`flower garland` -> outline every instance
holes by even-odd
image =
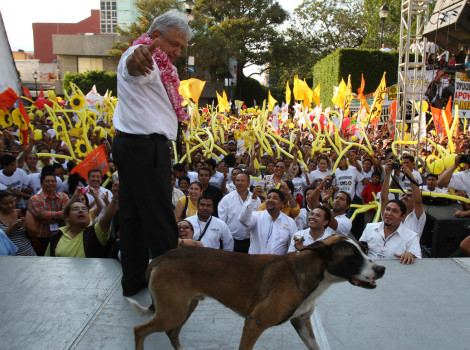
[[[182,106],[183,98],[179,93],[178,90],[180,83],[176,67],[171,63],[166,53],[158,46],[153,53],[153,57],[161,73],[161,79],[174,110],[177,116],[178,121],[186,121],[189,117],[184,111]],[[141,44],[146,45],[150,45],[153,41],[147,33],[143,33],[138,39],[133,42],[132,46]]]

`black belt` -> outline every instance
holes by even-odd
[[[131,134],[123,132],[116,130],[114,134],[124,138],[137,138],[150,139],[154,139],[166,141],[168,140],[165,136],[157,133],[150,134],[146,135],[140,134]]]

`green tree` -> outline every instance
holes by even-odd
[[[269,0],[200,0],[196,2],[195,12],[196,20],[201,22],[200,31],[195,35],[194,47],[199,56],[197,64],[218,63],[217,67],[221,63],[227,64],[230,58],[237,58],[237,69],[236,73],[237,81],[237,97],[241,97],[241,81],[244,77],[243,69],[251,65],[263,65],[271,59],[273,53],[270,49],[271,43],[277,40],[280,36],[278,28],[288,17],[287,12],[281,7],[277,1]]]
[[[108,55],[115,56],[121,56],[123,52],[129,48],[133,41],[137,39],[141,35],[147,31],[155,18],[171,9],[177,8],[181,10],[182,3],[178,0],[136,0],[135,4],[138,14],[136,21],[125,27],[116,26],[116,30],[120,36],[130,38],[127,42],[116,41],[108,52]]]
[[[294,22],[293,29],[299,32],[306,40],[315,42],[317,39],[319,43],[316,48],[322,56],[328,54],[339,48],[354,48],[361,45],[364,35],[362,10],[363,0],[344,0],[340,1],[332,0],[305,0],[294,12]]]

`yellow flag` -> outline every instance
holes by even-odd
[[[304,108],[309,107],[311,107],[311,101],[309,97],[309,93],[308,90],[304,90],[303,105]]]
[[[179,94],[184,98],[191,98],[190,85],[190,81],[188,80],[182,80],[184,81],[180,81],[180,85],[178,89]]]
[[[73,128],[68,131],[69,136],[71,136],[80,139],[85,139],[83,129],[82,127],[76,127],[78,128]]]
[[[387,89],[386,88],[386,82],[385,78],[386,72],[384,72],[382,79],[374,95],[374,99],[372,107],[370,112],[367,117],[368,118],[364,118],[361,122],[364,126],[368,124],[373,120],[380,117],[382,112],[382,105],[384,100],[386,96]]]
[[[333,103],[337,106],[343,109],[346,96],[347,86],[343,79],[342,79],[337,91],[332,99]]]
[[[286,99],[286,104],[289,105],[291,101],[291,92],[289,84],[289,81],[287,81],[286,86],[286,93],[285,91]]]
[[[321,87],[321,83],[319,83],[313,92],[313,100],[318,107],[320,104],[320,99]]]
[[[226,105],[225,101],[224,101],[223,97],[220,96],[216,90],[216,92],[218,103],[218,111],[221,113],[225,112],[227,108]],[[224,93],[225,95],[225,92]]]
[[[348,76],[348,81],[346,95],[345,103],[344,108],[344,117],[348,117],[349,114],[350,104],[352,100],[352,96],[351,79],[351,75]]]
[[[181,95],[185,98],[190,98],[197,104],[203,89],[206,83],[205,81],[202,81],[198,79],[192,78],[190,79],[181,81],[180,86],[178,90]]]
[[[273,111],[274,107],[277,102],[277,100],[275,100],[272,96],[270,92],[270,90],[268,90],[268,109],[269,111]]]
[[[197,105],[202,92],[206,83],[205,81],[202,81],[198,79],[192,78],[191,79],[190,87],[191,97],[192,99],[196,104]]]
[[[303,81],[299,80],[297,74],[294,78],[294,92],[293,90],[295,100],[304,100],[304,98],[306,90],[306,86],[307,86]]]

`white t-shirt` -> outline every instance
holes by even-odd
[[[26,188],[29,184],[29,180],[28,176],[24,170],[17,168],[14,173],[10,176],[4,175],[4,170],[0,171],[0,184],[4,186],[3,189],[10,188],[19,191],[21,191]],[[19,203],[19,207],[23,208],[25,207],[25,203],[23,198],[21,198]]]
[[[365,187],[365,186],[362,182],[362,180],[358,182],[356,188],[356,196],[360,198],[362,198],[362,192]],[[372,167],[369,172],[366,172],[362,171],[361,173],[363,177],[363,179],[367,179],[370,183],[371,182],[371,178],[373,173],[374,173],[374,169]]]
[[[300,231],[296,232],[293,236],[302,236],[304,239],[303,246],[307,246],[316,242],[321,241],[325,239],[331,235],[329,233],[325,231],[323,235],[316,240],[314,240],[310,233],[310,228]],[[289,247],[288,252],[292,252],[296,251],[295,245],[294,247],[295,242],[294,238],[292,238],[291,243]]]
[[[232,236],[227,225],[221,220],[215,217],[211,216],[206,222],[200,221],[197,215],[195,215],[185,219],[191,223],[194,229],[194,234],[193,239],[198,240],[205,228],[207,224],[209,225],[206,230],[205,234],[200,241],[204,247],[216,249],[220,249],[220,240],[223,244],[223,250],[229,251],[233,251],[234,243]]]
[[[305,174],[302,174],[301,177],[296,177],[292,179],[292,182],[294,186],[294,191],[293,195],[294,199],[297,199],[297,195],[300,194],[303,201],[303,197],[305,189],[308,187],[307,184],[305,176]]]
[[[313,180],[314,181],[317,179],[322,179],[322,180],[327,176],[331,174],[331,171],[329,170],[324,171],[326,172],[322,172],[318,169],[315,170],[309,173],[309,178],[310,184],[313,184]],[[317,186],[319,185],[318,183]]]
[[[411,192],[411,183],[407,176],[406,176],[403,174],[399,174],[398,179],[399,177],[399,184],[405,191],[410,190]],[[412,175],[415,180],[418,184],[419,185],[421,185],[423,181],[422,180],[421,174],[418,171],[414,170],[412,171]]]
[[[430,191],[427,186],[428,185],[423,185],[422,187],[422,191],[425,192],[429,192],[433,193],[431,192],[438,193],[448,193],[448,190],[445,188],[440,188],[436,187],[433,191]]]
[[[374,259],[399,259],[393,255],[396,254],[400,255],[406,252],[410,252],[418,258],[421,258],[421,251],[418,234],[405,227],[403,223],[401,223],[396,232],[385,239],[384,230],[384,225],[383,221],[378,223],[368,223],[359,241],[367,242],[369,249],[368,256]]]
[[[220,172],[216,171],[214,175],[212,175],[210,180],[209,183],[210,184],[219,188],[220,189],[224,178],[224,174]]]
[[[363,176],[354,166],[350,166],[345,170],[340,170],[338,167],[335,171],[335,176],[333,184],[339,188],[339,191],[344,191],[350,194],[351,200],[355,197],[356,189],[357,182],[362,181]]]

